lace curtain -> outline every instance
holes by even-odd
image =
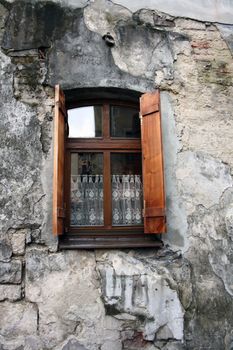
[[[71,177],[71,225],[76,226],[95,226],[104,225],[103,212],[103,175],[76,175]],[[142,223],[142,184],[140,175],[112,175],[112,217],[113,225],[135,225]]]
[[[71,177],[71,225],[78,226],[91,226],[102,225],[104,224],[103,215],[103,175],[75,175]]]
[[[133,225],[142,223],[142,189],[141,176],[137,175],[112,175],[112,213],[113,225]]]

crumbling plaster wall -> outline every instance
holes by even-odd
[[[163,350],[184,349],[233,350],[233,325],[232,242],[233,238],[232,139],[232,86],[233,80],[232,41],[233,31],[226,16],[216,24],[201,18],[197,21],[158,12],[154,2],[150,2],[150,8],[132,9],[128,2],[116,4],[106,0],[90,1],[71,1],[0,1],[1,75],[1,143],[0,147],[1,161],[0,184],[1,188],[0,275],[0,349],[112,350],[129,349]],[[54,83],[60,83],[65,90],[86,87],[112,87],[125,88],[143,92],[159,87],[161,91],[161,100],[166,183],[168,234],[164,235],[165,248],[158,250],[135,250],[59,251],[51,232],[52,172],[53,89]],[[115,47],[109,48],[101,38],[109,31],[115,39]],[[223,1],[223,7],[230,5]]]

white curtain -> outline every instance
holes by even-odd
[[[95,226],[104,224],[103,215],[103,175],[72,175],[71,178],[71,225],[76,226]]]
[[[71,226],[93,226],[104,225],[103,210],[103,175],[73,175],[71,178]],[[121,225],[136,225],[142,223],[142,184],[140,175],[112,175],[112,223],[114,226]]]
[[[112,175],[112,215],[113,225],[133,225],[142,223],[142,184],[140,175]]]

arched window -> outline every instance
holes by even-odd
[[[54,157],[54,197],[53,226],[54,234],[62,235],[60,242],[62,247],[70,246],[82,248],[101,247],[118,247],[155,246],[159,245],[158,238],[155,234],[159,234],[165,231],[165,208],[162,153],[161,128],[158,92],[145,94],[141,98],[141,107],[137,96],[128,96],[107,91],[101,96],[100,91],[92,98],[91,93],[80,94],[74,93],[72,98],[68,97],[66,106],[64,95],[58,85],[55,92],[56,104],[55,110]]]

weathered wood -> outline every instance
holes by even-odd
[[[141,128],[142,156],[143,178],[144,213],[144,233],[153,234],[158,234],[166,232],[165,202],[164,180],[163,161],[162,143],[161,126],[161,120],[159,108],[160,104],[159,91],[154,91],[156,92],[143,94],[140,100]]]

